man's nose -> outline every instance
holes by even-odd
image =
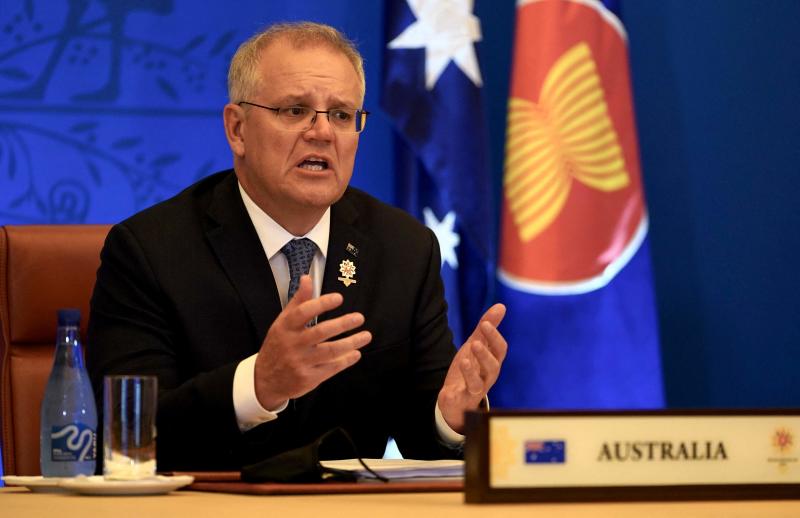
[[[310,139],[324,140],[327,141],[332,140],[334,131],[328,118],[328,114],[322,113],[316,113],[312,119],[310,128],[303,133],[304,137]]]

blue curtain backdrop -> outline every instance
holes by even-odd
[[[628,33],[642,162],[648,204],[667,400],[669,406],[796,406],[800,398],[795,369],[800,359],[800,322],[795,309],[800,277],[794,274],[800,243],[796,197],[800,142],[800,106],[794,98],[800,89],[799,3],[794,1],[724,0],[617,3]],[[390,203],[405,204],[396,172],[408,150],[395,152],[395,124],[382,107],[384,61],[390,36],[385,29],[388,2],[369,0],[284,1],[104,0],[0,0],[0,224],[79,222],[115,222],[183,188],[201,176],[231,164],[221,125],[227,61],[238,43],[270,21],[308,19],[334,24],[356,40],[365,56],[368,88],[365,106],[374,113],[361,140],[353,183]],[[482,38],[476,46],[481,67],[492,180],[491,207],[500,205],[510,66],[516,6],[514,1],[476,0],[474,10],[481,23]],[[531,340],[536,341],[536,322],[532,322]]]

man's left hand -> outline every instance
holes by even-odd
[[[486,311],[472,334],[458,351],[451,364],[438,397],[438,405],[444,419],[453,430],[463,434],[465,411],[477,408],[497,379],[499,375],[501,365],[506,355],[507,343],[497,328],[505,315],[507,309],[501,304],[496,304]]]

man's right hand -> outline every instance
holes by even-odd
[[[306,328],[307,323],[320,315],[341,305],[343,301],[342,295],[338,293],[325,294],[312,299],[312,283],[309,275],[304,275],[295,294],[270,327],[257,356],[255,366],[255,389],[258,400],[262,407],[269,410],[278,408],[290,399],[299,397],[311,391],[324,381],[356,363],[361,357],[360,348],[368,344],[372,337],[370,332],[362,331],[334,341],[327,341],[331,338],[359,327],[365,322],[362,313],[350,313]]]

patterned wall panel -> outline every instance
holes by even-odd
[[[225,79],[228,61],[239,42],[253,31],[253,27],[239,28],[219,1],[197,13],[196,3],[165,0],[0,0],[0,211],[0,223],[54,223],[113,222],[177,192],[197,178],[230,165],[230,156],[221,126],[221,109],[226,101]]]

